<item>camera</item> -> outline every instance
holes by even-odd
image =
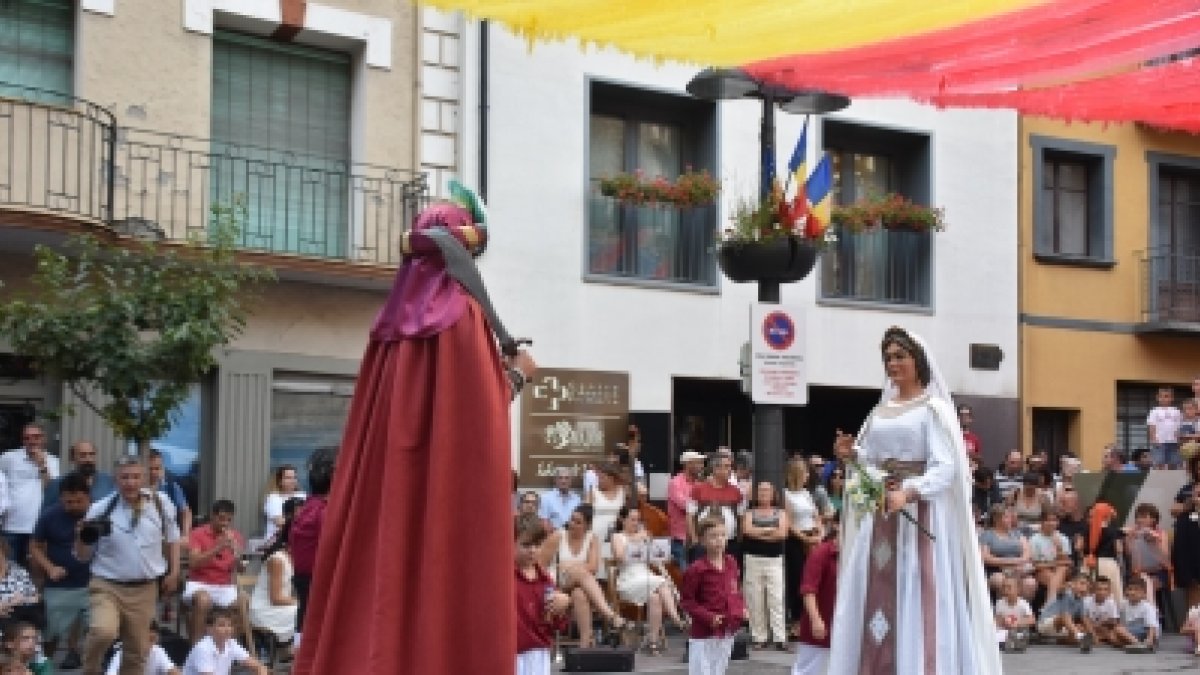
[[[111,535],[112,529],[112,523],[110,519],[106,518],[98,518],[96,519],[84,521],[79,532],[79,540],[86,545],[93,545],[102,537]]]

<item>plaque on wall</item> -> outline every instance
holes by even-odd
[[[606,451],[625,439],[628,426],[629,394],[629,373],[547,368],[540,368],[523,390],[521,396],[521,433],[519,475],[520,486],[552,486],[554,473],[558,467],[567,467],[575,478],[572,485],[577,490],[580,486],[580,479],[587,466],[602,461]]]

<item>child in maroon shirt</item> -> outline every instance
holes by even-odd
[[[799,643],[793,675],[821,674],[825,673],[829,655],[830,641],[829,627],[832,619],[837,592],[839,546],[837,529],[835,524],[826,539],[816,546],[809,554],[805,562],[802,580],[799,591],[803,599],[805,611],[800,618]]]
[[[734,635],[746,617],[746,606],[738,586],[739,573],[735,558],[725,552],[727,539],[725,524],[717,519],[706,519],[697,524],[697,535],[705,550],[705,556],[692,563],[685,572],[682,585],[680,605],[691,618],[689,649],[689,675],[720,675],[726,672],[733,649]]]
[[[555,631],[565,630],[567,626],[566,612],[570,602],[568,596],[556,590],[554,581],[536,561],[536,554],[547,535],[538,518],[524,518],[518,516],[515,520],[515,588],[517,619],[517,651],[515,665],[515,675],[551,675],[550,649],[553,644]]]

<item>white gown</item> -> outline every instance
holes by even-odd
[[[1000,666],[976,539],[967,489],[965,452],[946,421],[954,414],[948,402],[923,396],[907,403],[883,403],[872,412],[859,436],[858,462],[882,468],[886,460],[926,463],[922,471],[903,480],[902,486],[917,489],[925,506],[921,517],[917,503],[905,507],[915,517],[920,517],[935,538],[922,546],[918,538],[925,538],[912,523],[897,513],[879,524],[884,529],[892,519],[899,521],[894,547],[875,525],[878,514],[868,513],[857,518],[847,499],[835,613],[831,628],[829,675],[923,675],[1000,674]],[[888,584],[894,583],[894,606]]]

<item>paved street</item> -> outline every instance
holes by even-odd
[[[1200,659],[1186,653],[1186,641],[1178,636],[1167,636],[1163,648],[1158,653],[1146,655],[1131,655],[1106,647],[1099,647],[1086,656],[1071,648],[1052,646],[1031,646],[1025,654],[1007,654],[1003,656],[1005,672],[1016,675],[1127,675],[1194,672],[1200,669]],[[733,662],[727,675],[784,675],[790,673],[791,659],[790,655],[773,652],[753,652],[750,661]],[[659,658],[638,654],[636,672],[666,675],[686,675],[688,669],[682,662],[682,641],[674,639],[668,654]]]

